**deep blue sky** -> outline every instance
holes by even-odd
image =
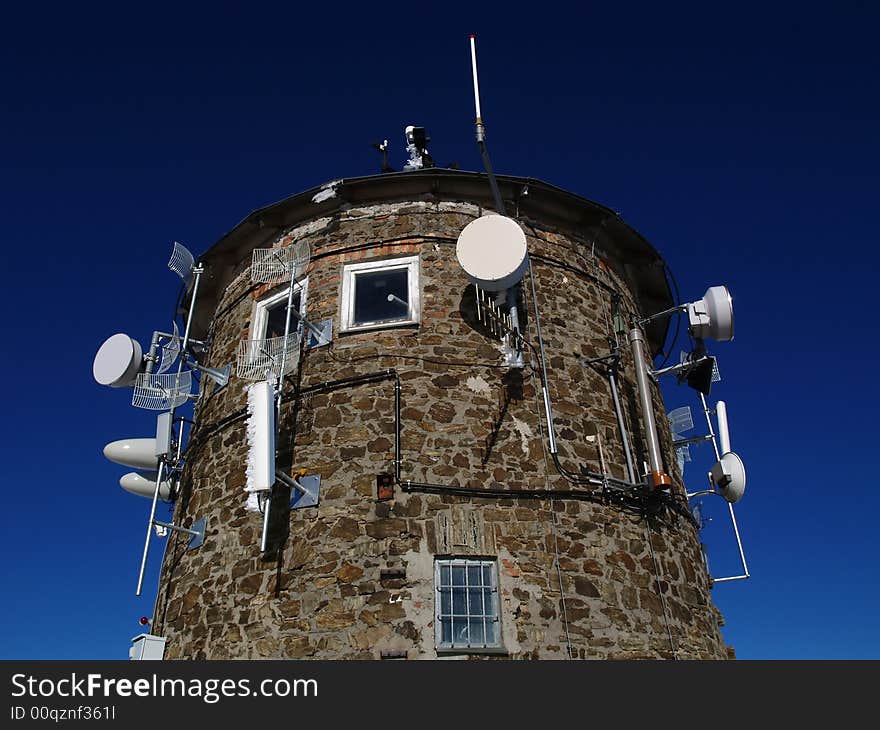
[[[734,448],[746,460],[750,486],[737,510],[753,579],[715,586],[714,599],[726,616],[725,637],[742,658],[879,658],[876,455],[876,216],[880,162],[877,29],[880,16],[873,3],[775,4],[580,3],[557,10],[546,4],[484,8],[442,5],[238,4],[234,3],[6,7],[0,41],[0,195],[5,259],[4,448],[2,658],[125,658],[140,615],[151,614],[160,541],[143,599],[133,595],[149,502],[126,494],[115,483],[124,469],[102,459],[101,448],[111,439],[152,434],[153,415],[128,407],[130,392],[103,390],[91,380],[91,358],[104,337],[123,330],[146,342],[152,329],[168,327],[178,283],[164,267],[174,238],[200,254],[251,210],[327,180],[376,173],[378,159],[369,142],[388,137],[395,165],[403,163],[403,126],[426,124],[435,159],[477,169],[467,34],[477,33],[483,108],[496,170],[542,179],[617,209],[661,251],[675,272],[684,299],[698,299],[710,284],[727,283],[736,297],[736,341],[716,346],[723,378],[713,394],[728,401]],[[739,571],[734,542],[721,502],[704,534],[716,575]],[[703,447],[687,474],[691,488],[701,487],[710,447]],[[667,387],[668,408],[697,402],[690,390]]]

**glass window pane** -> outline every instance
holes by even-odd
[[[469,600],[469,608],[468,613],[472,616],[483,616],[483,610],[482,589],[480,589],[468,588]]]
[[[483,585],[490,586],[494,585],[493,580],[493,567],[488,565],[482,567],[483,575]]]
[[[481,569],[478,565],[476,566],[468,566],[467,570],[468,572],[468,586],[479,586],[481,583]]]
[[[354,323],[359,324],[391,321],[409,318],[408,268],[401,268],[389,270],[367,271],[354,274]]]
[[[495,646],[499,643],[498,638],[498,623],[488,618],[485,622],[485,632],[484,641],[487,646]]]
[[[447,586],[451,585],[451,567],[448,565],[441,565],[440,569],[441,585]]]
[[[465,586],[465,566],[457,565],[452,567],[452,584],[458,586]]]
[[[453,613],[457,615],[466,615],[467,611],[466,604],[466,593],[464,588],[452,588],[453,608]]]
[[[450,619],[442,619],[441,622],[441,642],[446,643],[451,643],[452,639],[452,628]]]
[[[491,589],[485,588],[483,591],[484,607],[485,615],[490,616],[496,616],[495,599],[495,593]]]
[[[468,623],[467,619],[453,619],[453,628],[454,644],[461,646],[465,646],[469,643]]]
[[[440,610],[441,615],[449,615],[451,612],[451,591],[448,589],[441,589],[440,594],[441,601]]]
[[[482,646],[484,643],[483,619],[471,619],[469,623],[470,641],[471,645],[478,646]]]
[[[287,298],[285,297],[267,310],[266,323],[266,331],[260,335],[266,338],[280,337],[284,336],[287,312]],[[297,291],[293,298],[293,308],[295,313],[300,313],[301,293]],[[291,315],[290,331],[292,332],[297,330],[299,323],[295,316]],[[255,336],[254,339],[259,339],[261,336]]]

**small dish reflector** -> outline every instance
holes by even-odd
[[[132,468],[146,470],[155,470],[158,466],[158,459],[155,454],[156,442],[155,438],[132,438],[114,441],[106,445],[103,450],[104,457],[113,462]]]
[[[504,291],[520,281],[526,272],[528,261],[526,237],[519,225],[513,219],[500,215],[486,215],[471,222],[463,229],[458,238],[456,252],[459,263],[471,282],[484,290],[492,292]]]
[[[746,474],[744,464],[741,458],[735,452],[729,452],[722,455],[720,461],[716,462],[710,471],[711,479],[725,500],[731,503],[736,503],[742,498],[746,484]]]
[[[122,333],[118,333],[107,339],[100,347],[94,359],[93,366],[93,376],[99,384],[111,387],[127,387],[133,385],[143,362],[143,354],[141,346],[137,341]]]
[[[152,499],[155,489],[158,472],[131,472],[122,476],[119,481],[120,486],[126,491],[132,494]],[[159,498],[164,501],[170,501],[171,488],[171,484],[168,480],[164,480],[160,483],[159,494]]]
[[[733,340],[734,334],[734,320],[732,302],[732,298],[726,286],[713,286],[708,289],[702,299],[687,305],[690,335],[697,339],[710,338],[720,342]]]

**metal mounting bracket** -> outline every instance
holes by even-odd
[[[202,546],[205,539],[207,520],[206,518],[201,518],[193,523],[192,528],[188,529],[153,519],[153,524],[156,528],[160,528],[165,531],[170,530],[181,533],[188,534],[191,536],[187,547],[187,552],[196,549]]]
[[[327,319],[316,324],[308,323],[312,325],[306,328],[308,333],[306,344],[306,349],[311,349],[330,344],[332,342],[333,324],[333,319]]]
[[[321,477],[317,474],[304,476],[290,476],[279,471],[276,471],[276,478],[291,488],[291,498],[289,504],[290,509],[296,509],[317,506],[319,499]]]

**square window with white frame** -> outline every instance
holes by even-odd
[[[345,265],[343,271],[341,305],[341,331],[353,331],[413,324],[418,324],[420,320],[419,269],[419,256],[371,261]]]
[[[253,311],[250,339],[266,339],[284,336],[287,313],[287,306],[289,291],[288,287],[284,286],[259,300],[255,303]],[[302,331],[302,319],[305,315],[306,307],[307,279],[295,283],[292,302],[293,308],[290,323],[290,332]]]
[[[500,627],[497,579],[497,566],[495,560],[453,558],[435,560],[435,619],[436,647],[438,651],[449,650],[479,651],[492,650],[502,650]]]

